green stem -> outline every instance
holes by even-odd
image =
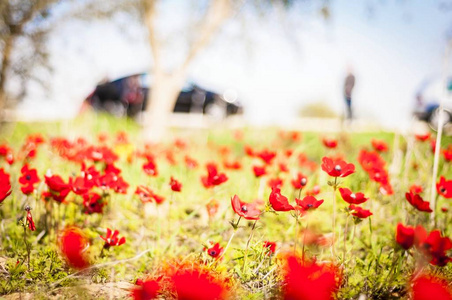
[[[296,224],[295,224],[294,241],[294,255],[296,254],[297,242],[298,226],[298,212],[295,212],[296,216],[295,214],[295,220]]]
[[[439,195],[440,194],[436,194],[434,203],[436,204],[432,209],[434,214],[433,221],[434,225],[433,228],[437,228],[437,222],[438,224],[437,215],[437,211],[436,211],[438,206],[437,203],[438,203]]]
[[[296,254],[298,231],[298,218],[299,214],[295,209],[295,222],[296,222],[295,226],[294,243],[294,254]],[[299,189],[298,198],[299,200],[301,196],[301,190],[303,189]]]
[[[393,265],[387,276],[385,281],[383,282],[386,282],[387,286],[392,286],[389,284],[391,284],[395,277],[397,267],[399,267],[399,271],[400,269],[400,265],[402,260],[401,259],[403,255],[401,253],[399,256],[398,254],[397,260],[393,259]],[[389,280],[388,282],[388,278],[389,276]]]
[[[353,225],[353,230],[351,240],[351,244],[352,242],[351,247],[351,249],[353,252],[354,244],[356,229],[356,224]]]
[[[346,221],[344,232],[344,242],[343,259],[343,264],[345,264],[346,249],[347,233],[349,217],[347,214]]]
[[[253,236],[255,227],[258,220],[255,220],[255,222],[253,224],[251,232],[248,240],[246,246],[244,257],[242,271],[243,274],[245,272],[247,256],[248,251],[250,242]]]
[[[303,264],[305,260],[305,244],[306,236],[308,228],[308,223],[309,225],[308,220],[309,220],[308,217],[308,213],[306,216],[306,225],[305,230],[303,234],[303,238],[302,255],[302,260]]]
[[[156,245],[157,249],[160,249],[160,244],[162,232],[161,234],[161,217],[159,212],[159,208],[157,203],[155,203],[156,207],[157,217],[157,238]]]
[[[227,244],[223,252],[219,258],[220,260],[225,255],[235,234],[237,231],[239,223],[241,219],[241,216],[239,216],[239,218],[237,222],[233,227],[234,227],[234,230],[230,238],[229,239]]]
[[[171,214],[173,199],[174,195],[174,191],[172,191],[171,194],[169,203],[168,214],[168,235],[171,236]]]
[[[24,227],[24,243],[26,248],[27,254],[27,266],[29,272],[30,270],[30,249],[31,251],[29,244],[27,240],[27,221],[25,221],[24,224],[23,229]]]
[[[333,235],[332,248],[333,257],[337,256],[336,255],[335,246],[335,236],[336,218],[336,197],[337,181],[337,177],[335,177],[333,188],[334,189],[333,196],[333,210],[332,231]]]

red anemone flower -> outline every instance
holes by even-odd
[[[296,203],[305,211],[318,208],[324,201],[323,199],[321,200],[317,200],[315,197],[311,196],[307,196],[302,199],[304,200],[296,199],[295,198]]]
[[[206,206],[207,212],[210,218],[213,218],[216,214],[218,212],[219,204],[217,200],[213,199],[207,203]]]
[[[429,139],[431,135],[430,132],[428,132],[424,134],[415,134],[416,141],[417,140],[423,142],[428,140]]]
[[[385,141],[372,139],[371,141],[372,147],[373,147],[375,151],[382,152],[387,152],[388,150],[388,146],[386,142]]]
[[[172,282],[174,291],[177,295],[176,299],[185,300],[210,300],[214,299],[217,300],[228,299],[228,290],[226,284],[226,280],[219,278],[208,270],[203,268],[204,266],[191,265],[178,267],[174,274],[169,275],[170,282]]]
[[[21,172],[22,176],[20,177],[19,178],[19,182],[21,185],[21,189],[24,194],[27,195],[31,194],[34,190],[34,184],[38,182],[39,182],[39,178],[38,178],[36,169],[29,169],[28,164],[26,164],[22,167]]]
[[[339,188],[340,193],[344,201],[345,201],[350,204],[361,204],[367,201],[368,200],[363,193],[353,193],[350,189],[346,188]]]
[[[94,192],[90,192],[83,195],[83,202],[84,210],[85,214],[102,213],[103,213],[103,207],[108,203],[104,202],[104,201],[103,197],[98,194]]]
[[[414,194],[419,194],[423,192],[423,188],[422,186],[413,184],[412,186],[411,184],[409,191],[413,193]]]
[[[433,299],[440,300],[452,300],[452,290],[446,280],[441,278],[426,274],[422,274],[421,276],[417,277],[411,281],[411,295],[413,300],[429,300]]]
[[[63,192],[72,190],[70,185],[65,183],[63,179],[58,175],[47,176],[46,174],[45,179],[45,181],[48,186],[52,191],[57,192]]]
[[[65,258],[65,259],[69,266],[78,269],[84,269],[90,265],[86,252],[89,246],[88,239],[81,229],[74,227],[68,227],[62,231],[59,242],[60,249]]]
[[[243,167],[242,166],[241,162],[236,160],[237,161],[224,161],[224,163],[223,164],[226,169],[233,170],[239,170]]]
[[[446,180],[442,175],[440,179],[440,180],[436,185],[437,192],[445,198],[448,199],[452,198],[452,180]]]
[[[274,177],[276,178],[272,178],[268,179],[267,184],[271,189],[276,188],[280,189],[283,185],[283,179],[282,179],[278,177]]]
[[[71,177],[69,181],[70,186],[71,184],[72,190],[73,192],[78,195],[82,195],[89,191],[89,190],[92,186],[91,185],[85,178],[86,177],[77,177],[73,178]]]
[[[172,177],[170,179],[170,186],[172,190],[172,191],[176,192],[180,192],[182,188],[182,184],[177,180]]]
[[[420,247],[426,255],[430,257],[430,264],[440,266],[445,266],[447,263],[452,261],[452,257],[447,256],[446,254],[452,247],[452,241],[447,237],[441,237],[441,232],[438,230],[433,230],[421,244],[420,242]]]
[[[213,258],[217,259],[220,258],[224,250],[224,248],[220,246],[220,244],[219,243],[215,243],[212,247],[208,248],[205,248],[205,251],[207,251],[207,254]],[[213,244],[212,241],[211,244]]]
[[[90,188],[96,186],[99,181],[100,173],[94,166],[91,166],[87,168],[83,163],[82,166],[81,174],[85,179],[85,185]]]
[[[388,181],[387,183],[381,184],[380,187],[380,192],[384,195],[393,195],[394,193],[392,186]]]
[[[6,174],[2,168],[0,168],[0,203],[2,203],[5,199],[7,197],[11,194],[11,189],[10,176],[7,172]]]
[[[289,211],[294,210],[293,206],[289,204],[287,197],[283,196],[281,193],[280,189],[276,187],[273,187],[269,197],[269,201],[272,207],[275,211]]]
[[[57,202],[59,203],[63,203],[64,202],[67,195],[68,194],[58,193],[54,193],[46,191],[43,191],[41,195],[44,201],[49,201],[52,199]]]
[[[0,145],[0,157],[5,157],[5,159],[10,166],[14,161],[14,156],[11,148],[7,145]]]
[[[49,196],[50,196],[56,201],[60,203],[64,202],[65,199],[71,190],[71,186],[70,184],[66,184],[60,176],[56,175],[49,176],[45,175],[45,181],[49,188]]]
[[[285,173],[289,172],[289,169],[286,163],[282,162],[281,161],[278,165],[279,169],[280,172]]]
[[[105,248],[107,249],[111,247],[112,246],[119,246],[125,243],[126,241],[125,237],[119,238],[121,239],[118,238],[119,232],[120,231],[116,230],[113,233],[112,230],[110,228],[107,228],[107,230],[106,237],[100,236],[105,242],[104,247]]]
[[[35,224],[33,220],[33,218],[31,213],[31,209],[28,205],[27,207],[26,205],[25,210],[27,212],[26,219],[29,230],[34,231],[36,230]]]
[[[153,193],[151,189],[142,185],[138,185],[135,191],[135,194],[138,195],[142,203],[151,202],[152,202],[153,199],[152,198]]]
[[[368,172],[374,168],[380,169],[384,169],[385,163],[385,162],[378,152],[372,151],[367,151],[366,149],[362,149],[359,154],[358,159],[359,162],[363,169],[367,172]]]
[[[407,250],[413,246],[415,237],[415,230],[413,227],[409,226],[405,226],[402,224],[400,222],[397,226],[396,237],[396,241],[403,249]]]
[[[223,173],[219,173],[216,164],[212,163],[208,163],[206,166],[208,172],[207,176],[202,176],[201,178],[202,184],[203,184],[205,188],[210,188],[221,184],[227,181],[228,177]]]
[[[443,150],[443,154],[445,161],[450,162],[452,159],[452,148],[450,145],[447,149]],[[433,140],[432,140],[432,142],[437,142]],[[435,144],[436,146],[436,143]],[[434,150],[433,151],[434,153]]]
[[[434,139],[430,140],[430,146],[432,153],[435,153],[436,149],[436,141],[437,140]]]
[[[24,195],[29,195],[33,193],[34,191],[35,190],[33,185],[24,185],[26,186],[21,186],[21,190]]]
[[[253,171],[256,178],[257,176],[257,178],[262,176],[266,174],[266,170],[265,166],[253,166]]]
[[[421,248],[422,245],[427,238],[428,234],[428,233],[424,227],[421,226],[423,225],[419,225],[415,227],[414,232],[415,230],[414,237],[414,244],[417,248]]]
[[[121,173],[121,169],[117,168],[114,164],[115,163],[109,163],[107,164],[106,165],[104,171],[105,174],[109,173],[113,173],[117,175],[119,175]]]
[[[307,190],[306,193],[307,196],[315,196],[319,194],[320,194],[320,187],[319,185],[315,185],[311,190]]]
[[[414,207],[418,210],[421,211],[431,213],[432,211],[430,207],[430,203],[428,201],[424,201],[420,195],[418,194],[414,194],[411,192],[407,192],[405,195],[408,202]]]
[[[329,175],[335,177],[345,177],[355,172],[355,166],[342,160],[334,160],[328,157],[323,157],[322,162],[323,162],[321,166],[323,171],[324,171]]]
[[[107,164],[114,163],[119,157],[109,148],[105,146],[96,147],[94,146],[90,146],[84,150],[87,159],[91,160],[95,162],[103,162]]]
[[[151,176],[157,176],[158,174],[157,166],[154,160],[148,160],[142,167],[144,172],[148,175]]]
[[[96,181],[96,186],[97,186],[102,189],[105,190],[111,189],[118,193],[126,194],[127,190],[129,186],[120,175],[112,171],[113,172],[108,172],[103,175],[98,177]]]
[[[317,164],[309,159],[305,153],[299,153],[297,157],[298,163],[300,167],[304,167],[312,171],[315,171],[317,168]]]
[[[296,189],[300,189],[304,188],[307,184],[307,177],[303,174],[299,172],[296,178],[292,180],[291,181],[292,186]]]
[[[248,145],[245,145],[244,148],[245,154],[250,157],[252,157],[256,156],[256,154],[252,147]]]
[[[147,300],[156,299],[159,293],[160,288],[160,284],[157,280],[149,279],[148,280],[142,281],[141,280],[136,282],[137,286],[133,289],[131,294],[133,299],[136,300]]]
[[[270,255],[274,254],[276,250],[276,242],[266,241],[264,241],[263,247],[268,251],[267,254]]]
[[[258,206],[254,203],[250,203],[242,202],[237,195],[234,195],[231,199],[232,209],[233,207],[234,212],[238,214],[240,216],[248,220],[258,220],[260,216],[261,212],[257,207]]]
[[[124,179],[120,176],[118,174],[117,179],[112,186],[112,188],[116,193],[125,194],[127,193],[127,190],[129,186],[129,185],[126,181],[125,183]]]
[[[287,263],[284,274],[283,299],[324,300],[329,300],[334,299],[340,285],[340,274],[336,266],[329,264],[319,264],[314,261],[311,262],[303,260],[294,256],[289,256],[287,259]]]
[[[198,162],[195,160],[189,157],[190,156],[185,156],[184,161],[185,159],[185,163],[187,167],[187,168],[191,169],[195,169],[198,165]]]
[[[366,210],[358,206],[351,204],[349,207],[350,210],[352,215],[358,218],[366,218],[372,215],[372,214],[373,213],[368,210]]]
[[[256,153],[256,156],[260,158],[266,165],[271,165],[271,164],[273,160],[276,156],[276,152],[270,151],[267,149],[265,149],[258,153]]]
[[[324,146],[327,148],[333,149],[337,147],[338,141],[336,139],[332,139],[324,138],[322,140]]]
[[[136,190],[135,193],[136,194],[140,197],[140,199],[143,203],[156,201],[156,204],[160,204],[164,202],[165,198],[162,196],[158,195],[151,190],[151,189],[146,187],[142,185],[138,185]]]

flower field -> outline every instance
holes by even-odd
[[[452,140],[444,136],[441,146],[434,199],[431,190],[436,136],[432,133],[405,135],[381,132],[324,134],[270,129],[208,130],[174,130],[162,144],[143,144],[139,127],[129,121],[89,115],[76,120],[60,123],[16,124],[3,126],[0,138],[0,293],[0,299],[38,298],[234,299],[452,299],[452,219],[450,215],[452,208]]]

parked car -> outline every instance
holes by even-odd
[[[427,122],[432,129],[438,130],[440,114],[439,105],[441,97],[445,97],[444,82],[438,77],[434,77],[426,80],[421,84],[416,95],[416,102],[414,112],[414,116],[419,120]],[[452,123],[452,99],[448,97],[443,100],[443,127]],[[447,86],[448,94],[452,93],[452,77],[448,82]]]
[[[91,106],[96,110],[101,111],[106,111],[117,116],[125,116],[134,117],[147,108],[151,86],[148,74],[136,74],[133,75],[102,83],[96,86],[95,90],[86,98],[85,103]],[[183,87],[178,97],[173,110],[176,113],[203,113],[218,118],[225,118],[229,116],[243,113],[243,108],[237,99],[237,95],[233,90],[228,90],[221,94],[207,90],[193,83],[190,83]]]

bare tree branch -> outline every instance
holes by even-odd
[[[232,13],[232,4],[230,0],[213,0],[210,6],[207,10],[200,28],[199,38],[192,44],[186,57],[183,63],[178,69],[175,73],[184,72],[188,66],[200,51],[206,47],[206,46],[211,40],[215,34]]]
[[[144,21],[148,30],[149,42],[151,49],[153,59],[154,63],[154,70],[159,73],[163,71],[162,63],[161,58],[161,43],[157,36],[155,29],[156,9],[156,0],[141,0],[144,13]]]

